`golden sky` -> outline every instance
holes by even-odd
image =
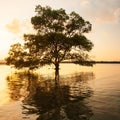
[[[94,43],[94,47],[91,53],[91,54],[95,60],[120,60],[120,0],[103,0],[105,1],[99,0],[0,0],[0,59],[4,59],[4,57],[6,57],[11,44],[15,43],[22,40],[23,33],[27,33],[32,32],[32,27],[30,23],[30,21],[31,17],[35,15],[35,6],[39,4],[43,6],[47,5],[52,7],[53,9],[57,9],[61,8],[65,9],[67,13],[70,13],[71,11],[75,11],[81,15],[84,19],[89,21],[92,23],[93,27],[92,31],[85,35]]]

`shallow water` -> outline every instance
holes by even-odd
[[[10,68],[9,66],[3,65],[0,66],[0,120],[58,120],[86,120],[84,119],[91,120],[120,120],[120,64],[98,64],[93,67],[84,67],[72,64],[60,64],[60,74],[59,85],[55,86],[54,79],[54,73],[53,66],[48,67],[48,66],[34,72],[34,74],[21,71],[22,72],[15,72],[15,70]]]

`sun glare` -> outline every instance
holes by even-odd
[[[10,45],[16,42],[15,37],[14,35],[10,33],[5,30],[0,30],[0,59],[4,59],[4,57],[6,57],[10,47]]]

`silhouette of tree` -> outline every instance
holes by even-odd
[[[60,62],[67,60],[68,60],[81,65],[92,65],[92,63],[90,62],[85,62],[91,60],[88,54],[88,52],[92,49],[93,45],[93,43],[85,37],[84,33],[89,33],[87,32],[91,31],[92,26],[90,22],[89,21],[85,21],[80,15],[75,12],[71,12],[70,14],[67,14],[64,9],[60,8],[62,9],[55,10],[48,6],[44,7],[43,7],[39,5],[35,8],[36,15],[35,16],[31,18],[31,22],[36,32],[35,34],[25,34],[24,37],[24,46],[23,46],[19,44],[12,45],[10,51],[9,50],[9,55],[6,59],[8,65],[13,65],[17,68],[28,67],[31,69],[37,68],[44,65],[48,64],[48,65],[52,64],[55,66],[55,70],[56,80],[58,79],[59,70],[59,66]]]

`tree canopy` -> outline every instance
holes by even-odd
[[[36,32],[35,34],[25,34],[24,37],[24,44],[23,46],[19,43],[12,45],[9,51],[9,56],[6,58],[7,64],[12,65],[17,68],[28,67],[29,67],[29,69],[39,68],[41,66],[48,64],[54,64],[55,66],[55,70],[58,71],[59,69],[59,64],[63,61],[68,60],[74,63],[77,63],[81,65],[92,65],[92,63],[90,62],[85,62],[91,60],[88,54],[89,51],[93,48],[93,44],[90,40],[85,37],[84,33],[87,33],[91,31],[92,27],[91,23],[89,21],[85,21],[79,14],[75,12],[71,12],[70,14],[67,14],[64,9],[60,8],[62,9],[55,10],[48,6],[44,7],[41,6],[41,5],[37,5],[35,9],[36,14],[35,16],[31,18],[31,22]]]

